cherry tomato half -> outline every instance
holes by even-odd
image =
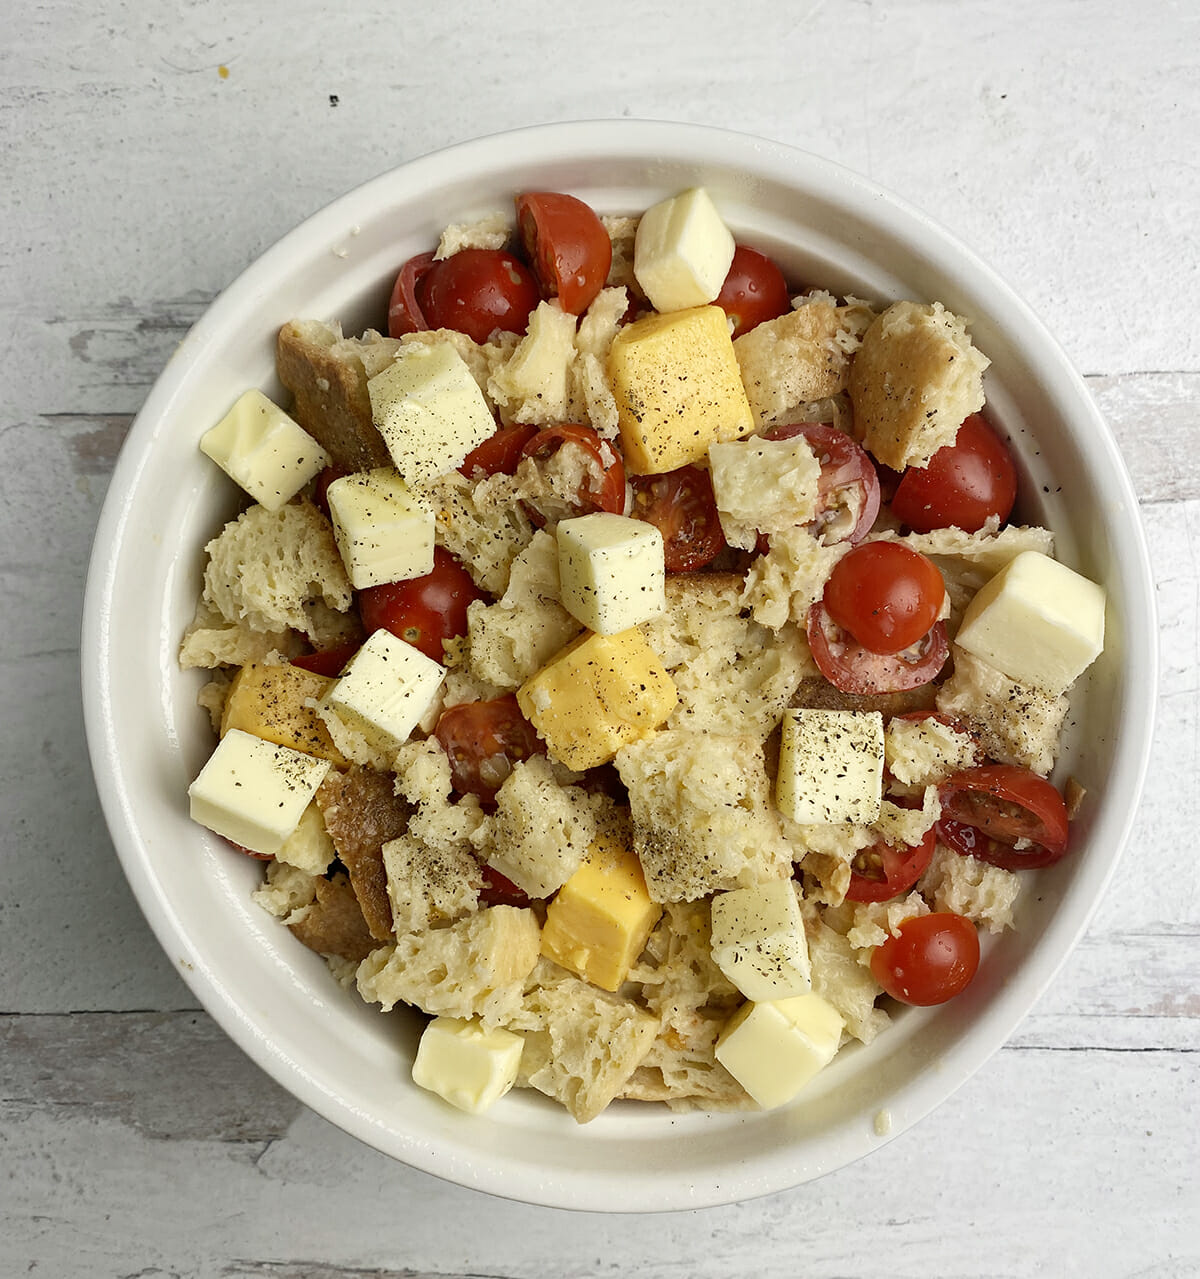
[[[523,454],[524,446],[537,434],[538,428],[531,424],[517,424],[501,427],[469,453],[457,470],[469,478],[480,472],[489,475],[514,474]]]
[[[314,673],[331,678],[339,676],[346,665],[360,647],[358,643],[349,643],[332,648],[293,658],[290,664]]]
[[[858,902],[878,902],[890,900],[911,889],[930,864],[936,845],[936,827],[931,827],[918,845],[894,845],[880,841],[856,854],[853,861],[851,881],[845,895],[847,900]]]
[[[1001,522],[1007,520],[1015,500],[1017,486],[1015,464],[1006,445],[979,414],[972,414],[961,424],[954,443],[937,451],[925,468],[908,468],[900,480],[891,505],[895,516],[916,533],[952,526],[971,532],[978,531],[991,516],[998,516]]]
[[[417,286],[434,266],[435,258],[434,252],[426,252],[410,259],[404,264],[395,281],[389,302],[388,313],[388,333],[393,338],[398,338],[408,333],[427,330],[431,327],[426,320],[417,297]]]
[[[938,622],[911,648],[892,655],[877,654],[858,643],[852,635],[834,622],[823,604],[819,601],[810,606],[806,624],[806,631],[813,658],[824,677],[842,692],[870,695],[901,692],[920,687],[934,679],[945,663],[949,650],[944,623]]]
[[[434,568],[429,574],[414,579],[366,588],[358,593],[358,604],[364,627],[368,634],[382,628],[411,644],[433,660],[441,662],[445,657],[443,641],[466,633],[468,605],[484,597],[464,567],[440,545],[434,552]]]
[[[980,946],[975,925],[963,916],[947,912],[937,912],[904,920],[895,936],[890,936],[874,950],[870,967],[876,980],[890,996],[911,1005],[928,1006],[945,1002],[965,989],[977,972],[980,959]]]
[[[674,471],[660,474],[630,477],[633,494],[631,515],[655,526],[663,533],[665,569],[669,572],[695,571],[711,563],[726,545],[708,472],[690,464]]]
[[[519,194],[515,201],[518,225],[527,254],[543,293],[548,297],[557,297],[563,310],[574,315],[582,314],[603,287],[611,265],[612,242],[599,217],[586,203],[568,194],[545,192]]]
[[[992,763],[952,774],[938,789],[943,812],[937,828],[944,842],[960,853],[971,855],[1006,870],[1028,869],[1051,865],[1067,853],[1069,838],[1069,820],[1064,799],[1051,783],[1025,767]]]
[[[433,263],[417,280],[414,290],[416,301],[429,329],[446,328],[464,333],[478,343],[484,343],[495,330],[525,334],[529,315],[542,299],[536,281],[528,268],[509,252],[502,250],[467,248]]]
[[[870,531],[879,512],[881,498],[880,485],[875,465],[867,452],[846,433],[827,423],[791,423],[770,428],[764,435],[765,439],[780,440],[801,435],[806,439],[821,468],[818,484],[817,514],[809,530],[826,545],[844,541],[857,545]]]
[[[523,457],[533,459],[539,468],[548,469],[554,455],[564,448],[578,449],[583,475],[574,491],[567,497],[551,504],[556,508],[570,505],[570,511],[555,510],[555,519],[599,512],[623,513],[625,508],[625,470],[621,458],[609,443],[601,438],[594,428],[578,424],[563,424],[540,429],[523,447]],[[538,509],[527,501],[526,508],[531,520],[538,525],[544,524],[549,512]]]
[[[509,694],[493,700],[459,704],[442,713],[433,733],[450,759],[453,788],[460,793],[477,795],[484,803],[493,803],[498,789],[511,772],[515,763],[546,752],[533,727],[521,712],[515,695]]]
[[[872,653],[893,655],[916,644],[936,622],[946,595],[942,576],[931,560],[908,547],[894,542],[877,541],[856,546],[840,559],[834,567],[824,588],[823,602],[832,620]]]
[[[732,337],[736,339],[763,322],[786,314],[791,308],[791,299],[783,273],[771,259],[748,246],[737,245],[732,262],[715,304],[723,309],[733,324]]]
[[[331,465],[322,469],[316,479],[313,495],[313,502],[327,517],[331,516],[328,498],[328,489],[333,482],[345,476],[347,472],[338,467]]]
[[[523,908],[530,905],[531,900],[527,894],[503,874],[485,863],[480,863],[482,882],[479,898],[487,906],[505,905]]]

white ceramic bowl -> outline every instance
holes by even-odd
[[[204,1006],[255,1061],[310,1107],[377,1149],[452,1181],[532,1203],[612,1211],[664,1210],[726,1203],[797,1185],[878,1148],[876,1116],[885,1112],[895,1136],[947,1097],[1009,1036],[1079,938],[1113,870],[1134,813],[1147,758],[1156,680],[1152,582],[1134,495],[1112,438],[1075,372],[1038,320],[987,267],[926,217],[847,170],[783,146],[723,131],[657,123],[597,122],[546,126],[476,141],[414,161],[349,193],[288,234],[220,296],[178,349],[138,416],[118,462],[98,529],[86,600],[83,679],[89,745],[105,814],[131,886],[164,948]],[[521,189],[569,189],[602,211],[637,212],[665,195],[699,183],[709,188],[734,232],[779,259],[790,278],[876,299],[938,300],[971,319],[974,341],[994,361],[986,377],[990,411],[1013,436],[1023,475],[1023,517],[1055,529],[1059,557],[1106,585],[1109,595],[1107,650],[1075,693],[1061,769],[1085,783],[1090,799],[1075,832],[1076,849],[1020,900],[1017,932],[986,948],[986,961],[968,993],[938,1009],[905,1011],[870,1047],[851,1046],[790,1106],[775,1113],[674,1115],[659,1106],[618,1103],[585,1128],[538,1094],[516,1092],[479,1119],[455,1112],[408,1078],[417,1025],[402,1013],[384,1017],[335,985],[323,963],[249,900],[262,869],[188,821],[185,791],[213,745],[205,714],[194,705],[200,676],[178,670],[176,652],[201,584],[203,545],[239,506],[238,494],[197,449],[197,438],[247,386],[279,394],[273,363],[274,333],[290,317],[340,318],[348,331],[381,324],[389,286],[401,262],[433,244],[444,225],[502,207]]]

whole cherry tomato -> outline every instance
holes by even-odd
[[[525,334],[529,315],[541,299],[536,281],[528,268],[513,255],[504,250],[465,248],[418,271],[413,291],[418,310],[429,329],[448,328],[464,333],[478,343],[484,343],[495,330]]]
[[[493,803],[498,789],[511,772],[515,763],[545,752],[545,748],[533,727],[521,712],[515,695],[509,694],[493,700],[460,704],[443,711],[433,733],[450,759],[453,788],[461,794],[475,794],[486,804]]]
[[[516,424],[502,427],[468,453],[458,470],[469,478],[480,472],[489,475],[514,474],[523,454],[524,447],[539,429],[531,424]]]
[[[533,460],[540,469],[549,469],[551,461],[560,450],[576,450],[582,476],[572,494],[546,503],[547,509],[543,510],[526,501],[526,508],[532,521],[540,526],[550,517],[557,519],[599,512],[624,513],[626,490],[624,466],[618,452],[591,427],[578,424],[562,424],[541,429],[523,446],[523,456]]]
[[[834,622],[822,602],[818,601],[809,608],[806,631],[813,659],[826,679],[842,692],[869,695],[902,692],[927,684],[939,673],[947,658],[949,649],[944,623],[938,622],[910,648],[894,655],[878,654],[864,647],[848,632]]]
[[[708,472],[690,464],[674,471],[661,474],[632,477],[632,515],[657,527],[663,535],[665,569],[670,572],[695,571],[711,563],[726,545]]]
[[[823,602],[832,620],[872,653],[894,655],[916,644],[936,622],[945,598],[945,586],[940,572],[929,558],[897,542],[875,541],[856,546],[836,563],[824,587]]]
[[[388,333],[393,338],[399,338],[408,333],[426,330],[430,328],[417,297],[417,286],[434,266],[435,256],[432,251],[415,256],[406,262],[397,276],[389,301],[388,314]]]
[[[827,546],[844,540],[856,545],[869,533],[878,514],[881,499],[880,486],[875,464],[863,448],[845,432],[827,423],[792,423],[773,427],[764,433],[764,438],[774,440],[788,439],[800,435],[806,439],[821,468],[818,484],[817,514],[809,530]]]
[[[1020,765],[992,764],[959,771],[938,787],[942,813],[937,827],[943,841],[955,850],[1007,870],[1028,869],[1051,865],[1068,851],[1069,820],[1065,803],[1057,789],[1047,780]]]
[[[1015,500],[1017,485],[1015,463],[1006,445],[979,414],[972,414],[961,424],[954,443],[937,451],[925,468],[909,467],[903,474],[891,503],[895,516],[916,533],[953,526],[968,532],[979,531],[990,517],[998,516],[1001,522],[1007,520]]]
[[[613,244],[598,215],[583,201],[563,193],[535,192],[519,195],[516,199],[517,222],[526,251],[544,296],[557,298],[563,310],[575,315],[583,314],[603,286],[611,265]]]
[[[725,311],[733,325],[732,337],[736,339],[763,322],[786,314],[791,308],[791,299],[783,273],[771,259],[748,246],[738,245],[725,280],[714,303]]]
[[[870,966],[875,979],[890,996],[911,1005],[928,1006],[945,1002],[965,989],[977,972],[980,959],[980,946],[975,925],[963,916],[947,912],[937,912],[907,919],[900,925],[896,935],[890,936],[874,950]]]
[[[433,660],[444,661],[444,641],[467,633],[467,607],[476,600],[484,598],[467,571],[440,545],[434,552],[434,568],[429,574],[414,579],[366,588],[358,593],[358,604],[364,627],[368,634],[382,628],[411,644]]]

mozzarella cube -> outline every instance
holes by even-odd
[[[837,1053],[844,1022],[839,1013],[820,996],[810,993],[776,1001],[762,1003],[748,1002],[732,1016],[719,1037],[714,1056],[763,1109],[771,1109],[790,1101]]]
[[[715,894],[711,906],[712,929],[711,950],[713,961],[744,996],[756,1002],[768,1002],[801,995],[811,990],[811,968],[803,920],[791,878],[764,882],[756,885]]]
[[[714,495],[726,540],[733,546],[751,550],[756,544],[758,532],[769,534],[807,524],[816,518],[820,464],[803,436],[780,440],[758,438],[711,445],[709,456]]]
[[[328,762],[236,729],[227,732],[188,791],[191,818],[251,852],[274,857],[299,824],[311,800],[332,765]]]
[[[335,539],[353,587],[357,589],[420,577],[433,571],[435,518],[432,509],[416,497],[398,475],[387,467],[341,477],[329,485],[328,498]]]
[[[394,362],[368,381],[368,388],[374,424],[381,434],[401,476],[410,484],[419,484],[455,469],[472,449],[493,434],[497,426],[486,400],[463,358],[449,342],[401,346]]]
[[[634,276],[657,312],[668,312],[711,303],[719,294],[735,253],[734,239],[705,189],[697,187],[654,205],[643,214],[636,230],[634,250]]]
[[[283,506],[330,462],[328,454],[304,429],[259,390],[253,389],[240,396],[226,416],[201,437],[200,448],[258,503],[273,513]]]
[[[882,713],[809,709],[791,709],[784,713],[776,789],[776,805],[783,814],[799,824],[870,823],[880,816],[884,751]]]
[[[601,512],[559,522],[556,530],[561,600],[564,607],[589,630],[608,635],[626,630],[663,613],[666,607],[665,588],[664,544],[661,530],[647,522],[615,514]]]
[[[412,1078],[418,1086],[435,1093],[457,1108],[471,1114],[481,1114],[509,1091],[516,1081],[524,1044],[522,1036],[501,1028],[485,1029],[478,1020],[438,1016],[427,1024],[421,1036],[412,1068]]]
[[[968,606],[956,637],[957,644],[1020,684],[1032,685],[1054,696],[1062,694],[1103,650],[1104,642],[1105,589],[1041,552],[1027,551],[1016,556],[979,590]]]
[[[390,632],[382,629],[374,632],[363,644],[325,696],[322,705],[365,736],[375,747],[386,753],[398,750],[434,703],[446,673],[444,667]]]

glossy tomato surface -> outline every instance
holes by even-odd
[[[669,572],[695,571],[709,565],[726,546],[708,471],[689,465],[671,472],[631,477],[633,517],[655,525],[663,535],[665,568]]]
[[[427,329],[448,328],[464,333],[478,343],[485,343],[494,331],[499,330],[521,334],[526,332],[529,315],[542,298],[537,283],[529,269],[512,254],[504,250],[466,248],[429,266],[417,279],[413,292]]]
[[[305,670],[331,678],[339,676],[346,665],[359,649],[358,643],[349,643],[333,648],[291,658],[291,664]]]
[[[899,653],[917,643],[934,626],[945,599],[945,586],[940,572],[930,559],[897,542],[875,541],[854,547],[836,563],[824,587],[823,602],[832,620],[872,653],[890,655]]]
[[[586,310],[604,285],[612,261],[612,242],[598,215],[583,201],[564,193],[535,192],[519,195],[516,200],[517,220],[523,243],[544,296],[557,298],[564,311],[577,315]]]
[[[724,310],[733,326],[732,337],[736,339],[763,322],[786,314],[791,308],[790,294],[782,271],[769,257],[746,245],[737,245],[730,267],[715,304]]]
[[[546,752],[533,727],[521,712],[515,695],[509,694],[493,700],[455,705],[442,713],[433,733],[450,759],[453,788],[461,794],[474,794],[487,804],[494,802],[497,791],[511,772],[515,763]]]
[[[435,547],[433,571],[419,578],[367,588],[357,593],[360,613],[367,634],[382,628],[411,644],[433,660],[442,662],[445,656],[444,641],[465,634],[467,629],[467,609],[471,603],[484,597],[465,568],[441,546]]]
[[[514,473],[523,455],[524,446],[537,434],[538,428],[531,424],[516,424],[509,426],[502,426],[491,436],[469,452],[458,470],[470,479],[480,473],[490,475]]]
[[[890,936],[874,950],[871,961],[871,972],[889,995],[910,1005],[927,1006],[943,1003],[962,992],[976,975],[980,959],[980,946],[975,925],[963,916],[947,912],[936,912],[908,919],[901,924],[896,935]]]
[[[1065,802],[1053,784],[1027,768],[1016,765],[992,764],[960,771],[941,784],[939,791],[942,812],[938,827],[943,840],[960,853],[972,855],[985,862],[1009,870],[1030,869],[1053,864],[1066,854],[1069,844],[1069,820]]]
[[[877,902],[890,900],[911,889],[930,864],[936,845],[936,829],[932,826],[918,845],[895,845],[880,841],[856,854],[852,864],[852,877],[845,894],[847,900],[858,902]]]
[[[842,692],[872,695],[907,691],[930,683],[945,665],[949,649],[944,623],[939,621],[915,644],[897,654],[879,654],[867,649],[830,617],[824,605],[819,601],[811,606],[807,616],[806,631],[813,659],[826,679]]]

